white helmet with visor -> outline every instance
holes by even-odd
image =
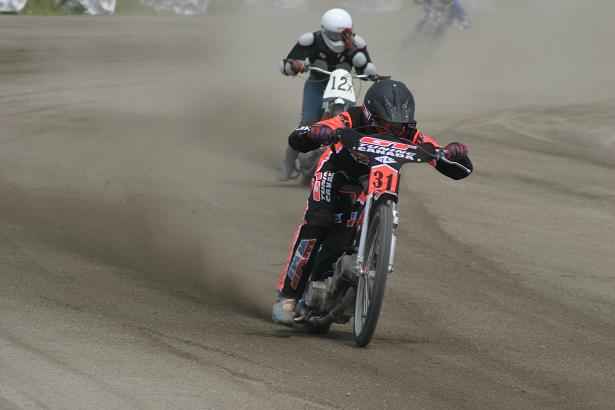
[[[347,42],[352,40],[352,18],[348,12],[339,8],[333,8],[324,13],[321,19],[321,26],[323,38],[327,46],[333,51],[340,54],[348,46]]]

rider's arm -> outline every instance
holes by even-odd
[[[289,135],[288,142],[291,147],[295,150],[301,152],[308,152],[318,148],[322,145],[318,142],[314,141],[311,136],[311,126],[303,126],[298,128],[297,128]]]
[[[460,180],[470,175],[473,171],[473,165],[469,157],[466,155],[459,158],[455,158],[455,162],[461,164],[466,170],[454,164],[448,163],[442,159],[437,161],[431,161],[430,164],[436,168],[441,173],[455,180]],[[417,131],[417,133],[413,139],[414,143],[432,144],[435,148],[441,148],[441,146],[435,138]]]
[[[288,54],[286,60],[297,60],[304,61],[308,58],[312,57],[314,53],[315,48],[314,43],[314,33],[305,33],[299,37],[298,41]],[[287,75],[297,75],[297,72],[294,71],[291,63],[287,61],[287,62],[282,64],[281,70],[282,74]]]
[[[354,68],[358,75],[362,74],[375,75],[377,72],[376,68],[372,61],[367,48],[367,44],[365,40],[360,36],[355,34],[353,38],[353,47],[351,51],[351,60]]]
[[[292,148],[300,152],[307,152],[318,148],[324,145],[329,145],[333,140],[333,135],[336,129],[353,127],[352,117],[350,113],[345,112],[329,119],[317,122],[311,126],[303,126],[296,129],[290,134],[288,142]]]

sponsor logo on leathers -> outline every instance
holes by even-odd
[[[316,239],[304,239],[301,240],[291,261],[287,274],[291,282],[291,287],[296,290],[303,275],[303,269],[309,260],[316,243]]]
[[[407,151],[410,149],[415,149],[416,146],[399,142],[395,142],[371,137],[364,137],[360,139],[360,144],[357,150],[359,151],[378,154],[389,157],[394,157],[404,159],[414,160],[417,153]],[[392,161],[384,162],[388,160],[379,161],[386,164]]]
[[[373,159],[381,163],[386,164],[397,162],[392,158],[387,156],[380,156]]]

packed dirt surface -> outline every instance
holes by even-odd
[[[29,18],[0,16],[0,409],[611,409],[615,399],[615,99],[612,4],[601,9],[573,1],[501,2],[476,10],[470,32],[450,32],[446,40],[428,49],[406,41],[417,15],[356,14],[356,30],[365,37],[380,71],[407,81],[416,94],[418,124],[443,142],[458,140],[469,144],[476,171],[470,178],[455,183],[426,166],[406,166],[401,191],[401,225],[395,273],[391,275],[376,336],[366,349],[354,348],[349,326],[339,326],[323,337],[277,327],[269,319],[275,284],[294,226],[300,221],[307,192],[295,183],[278,183],[278,169],[288,132],[297,124],[302,80],[281,77],[277,65],[300,33],[317,28],[318,14],[287,15],[282,19],[264,15],[191,18]]]

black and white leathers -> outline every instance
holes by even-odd
[[[355,34],[353,36],[352,47],[341,52],[337,52],[329,48],[325,42],[321,31],[304,33],[299,39],[288,55],[286,59],[307,61],[326,70],[332,71],[337,68],[344,68],[350,71],[353,69],[359,74],[376,74],[376,67],[372,62],[367,49],[367,43],[363,38]],[[282,73],[286,75],[295,75],[290,64],[291,63],[287,63],[282,66]],[[312,71],[310,79],[324,79],[324,75]]]

